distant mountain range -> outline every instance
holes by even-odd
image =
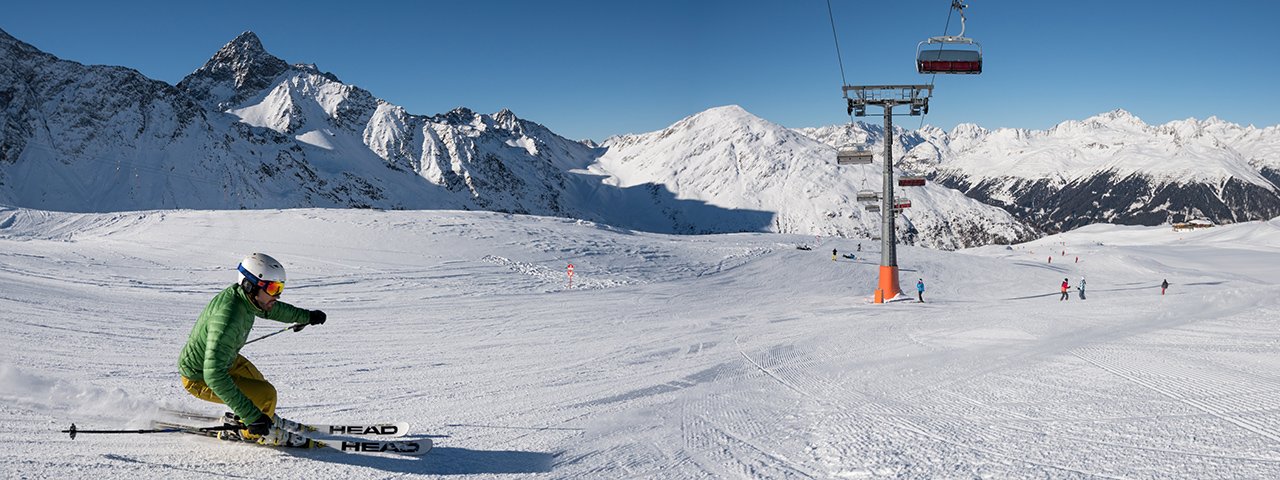
[[[921,175],[987,203],[1001,207],[1039,229],[1052,233],[1094,223],[1154,225],[1203,217],[1217,223],[1269,219],[1280,215],[1280,126],[1244,127],[1213,118],[1202,120],[1189,119],[1152,127],[1124,110],[1115,110],[1080,121],[1065,121],[1046,131],[1015,129],[987,130],[972,124],[961,124],[948,133],[930,126],[915,132],[898,131],[895,155],[904,170]],[[833,146],[861,141],[883,146],[883,128],[858,122],[854,125],[801,129],[803,133]]]
[[[761,119],[736,106],[719,107],[688,117],[659,132],[613,137],[600,144],[568,140],[507,110],[488,115],[462,108],[432,116],[412,114],[309,64],[290,64],[268,53],[254,33],[240,34],[175,86],[122,67],[88,66],[51,56],[0,31],[0,203],[37,209],[79,211],[325,207],[403,209],[470,209],[576,218],[632,229],[669,233],[769,232],[868,237],[879,232],[879,213],[867,212],[854,198],[859,190],[879,190],[879,166],[835,166],[835,149],[852,142],[882,142],[880,127],[859,123],[795,131]],[[984,129],[965,124],[948,133],[934,128],[898,133],[902,172],[926,174],[935,182],[897,192],[913,204],[901,218],[901,241],[947,249],[1026,240],[1048,231],[1094,222],[1159,223],[1173,210],[1227,222],[1280,215],[1276,184],[1280,181],[1280,134],[1275,129],[1242,128],[1213,119],[1150,127],[1119,111],[1042,132]]]

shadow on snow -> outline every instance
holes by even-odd
[[[370,468],[388,472],[443,475],[548,473],[551,469],[556,455],[550,453],[513,451],[492,451],[447,447],[436,447],[425,455],[418,457],[365,455],[318,451],[289,451],[294,455],[326,462]]]

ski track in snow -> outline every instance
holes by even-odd
[[[1272,324],[1280,315],[1276,220],[1174,234],[1165,229],[1095,226],[1025,244],[947,252],[900,246],[903,287],[925,278],[927,302],[867,303],[878,268],[871,262],[831,261],[824,249],[849,249],[858,239],[826,239],[807,252],[792,248],[813,238],[763,233],[685,237],[636,233],[558,219],[471,212],[392,212],[324,210],[67,214],[17,209],[0,211],[0,419],[13,427],[0,434],[0,473],[15,478],[430,478],[505,478],[515,474],[538,478],[1271,478],[1280,477],[1280,336]],[[284,302],[328,311],[330,322],[247,346],[243,351],[277,387],[282,415],[307,422],[404,421],[436,443],[425,458],[281,451],[180,435],[82,435],[74,441],[56,431],[67,428],[143,428],[165,408],[218,414],[222,407],[192,399],[178,386],[175,359],[195,318],[212,295],[234,281],[233,264],[251,251],[270,252],[290,268]],[[1058,301],[1056,284],[1088,277],[1089,300]],[[1080,264],[1041,264],[1045,252],[1066,250],[1083,258]],[[260,319],[253,337],[282,328]],[[575,264],[574,285],[568,288],[565,266]],[[1157,284],[1166,277],[1172,285],[1163,297]]]

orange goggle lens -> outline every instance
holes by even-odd
[[[269,295],[274,296],[278,296],[282,293],[284,286],[284,282],[273,281],[271,282],[259,282],[259,286]]]

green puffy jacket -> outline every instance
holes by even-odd
[[[288,323],[308,323],[310,311],[277,301],[268,313],[258,308],[238,285],[232,285],[222,291],[212,299],[200,315],[181,353],[178,366],[182,376],[194,381],[203,381],[235,413],[247,424],[257,420],[263,413],[239,389],[227,372],[244,345],[257,317]]]

